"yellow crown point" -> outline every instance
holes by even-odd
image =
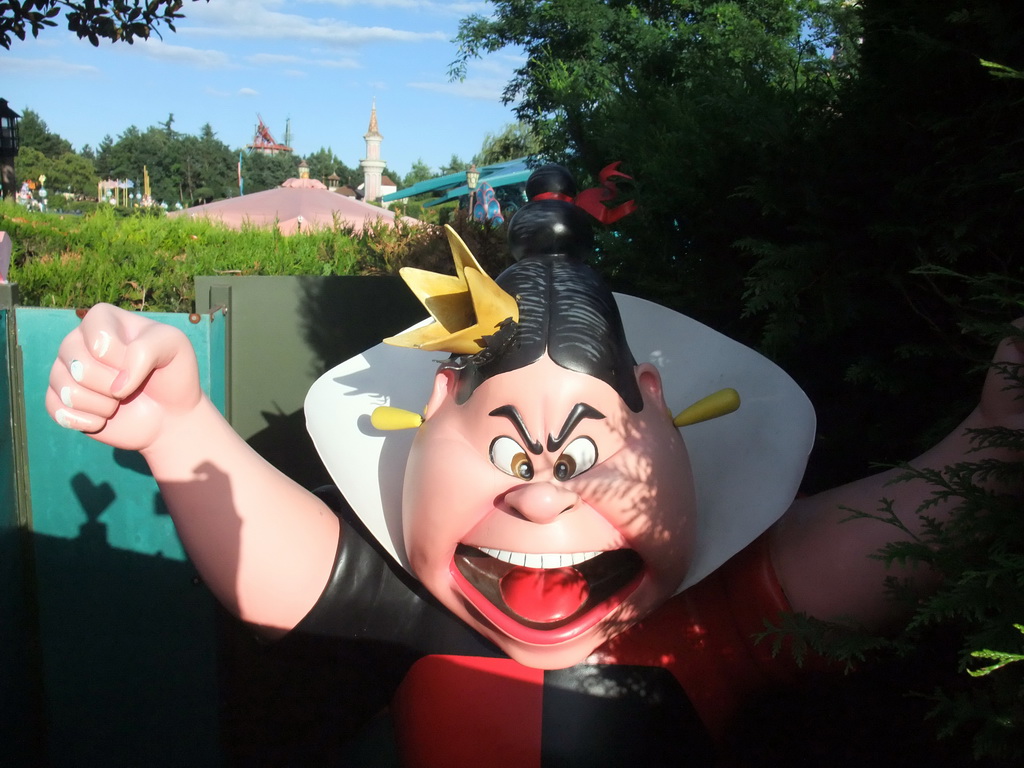
[[[435,320],[428,325],[384,340],[387,344],[458,354],[474,354],[485,348],[484,337],[492,335],[501,323],[509,319],[518,322],[519,315],[516,300],[485,273],[460,237],[449,225],[445,229],[452,252],[457,276],[443,275],[413,268],[399,270],[402,278]]]
[[[392,431],[420,427],[424,420],[423,416],[417,413],[389,406],[381,406],[374,409],[371,415],[371,423],[374,428],[383,431]]]
[[[716,418],[736,411],[740,405],[740,398],[738,392],[731,388],[725,388],[703,398],[682,411],[673,420],[673,424],[677,427],[687,426]]]

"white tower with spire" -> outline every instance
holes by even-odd
[[[368,202],[378,201],[381,196],[381,190],[382,176],[386,163],[380,159],[380,146],[383,137],[379,131],[374,98],[368,131],[364,136],[366,144],[366,157],[359,162],[364,172],[364,199]]]

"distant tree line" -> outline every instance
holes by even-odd
[[[86,145],[77,153],[68,141],[50,131],[39,115],[30,109],[24,109],[19,123],[21,144],[15,165],[18,180],[37,179],[44,173],[49,189],[95,198],[99,180],[110,179],[131,181],[136,191],[142,188],[144,169],[148,170],[153,201],[189,206],[239,194],[239,160],[246,194],[277,186],[288,178],[297,176],[301,157],[291,153],[267,154],[230,148],[218,139],[210,124],[202,126],[198,136],[175,131],[173,113],[165,122],[142,131],[132,125],[115,139],[105,136],[96,149]],[[361,172],[350,168],[328,148],[322,148],[305,158],[312,178],[324,180],[336,173],[342,185],[356,185],[361,179]]]
[[[197,136],[175,130],[173,113],[164,122],[141,131],[132,125],[115,139],[107,134],[95,150],[87,144],[77,153],[68,140],[50,131],[41,116],[27,107],[21,111],[20,147],[15,166],[19,181],[46,176],[46,186],[54,191],[95,198],[99,180],[112,179],[131,181],[135,192],[141,189],[144,168],[148,171],[153,201],[173,207],[177,202],[185,207],[239,195],[238,164],[240,160],[244,192],[248,194],[277,186],[287,179],[298,175],[298,164],[305,159],[311,178],[326,182],[335,174],[340,186],[358,187],[364,177],[361,169],[348,166],[329,148],[322,148],[304,157],[291,153],[268,154],[230,148],[219,139],[209,123],[202,126]],[[444,167],[433,170],[421,158],[404,177],[385,167],[384,174],[402,188],[432,177],[466,170],[472,162],[483,164],[511,159],[526,154],[525,129],[518,125],[486,137],[483,148],[469,163],[454,155]]]
[[[43,119],[30,108],[22,108],[21,147],[15,166],[19,181],[47,178],[47,186],[60,192],[82,196],[94,196],[100,179],[122,179],[141,186],[144,168],[148,170],[153,199],[167,204],[191,205],[240,194],[238,156],[243,153],[241,173],[246,193],[268,189],[295,175],[301,158],[288,152],[274,155],[231,149],[217,139],[213,128],[205,123],[197,137],[173,130],[174,114],[163,123],[141,131],[133,125],[115,139],[107,134],[95,150],[87,145],[77,153],[68,141],[49,131]],[[0,46],[9,50],[15,41],[61,26],[96,46],[102,42],[130,44],[165,29],[175,33],[175,22],[184,17],[185,0],[36,0],[0,3]],[[530,126],[520,122],[485,138],[482,150],[467,163],[455,154],[442,168],[432,169],[420,158],[404,177],[385,167],[384,174],[402,188],[433,177],[466,170],[473,162],[480,166],[532,154],[535,144]],[[363,174],[340,160],[331,149],[322,147],[305,158],[312,178],[324,181],[336,174],[340,186],[357,187]]]

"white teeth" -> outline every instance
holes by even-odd
[[[480,546],[479,550],[490,556],[510,564],[532,568],[556,568],[580,564],[603,553],[599,551],[565,554],[532,554],[499,550]]]

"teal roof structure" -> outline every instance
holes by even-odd
[[[434,206],[469,194],[469,189],[466,183],[466,171],[450,174],[419,182],[411,186],[383,196],[381,201],[390,202],[430,192],[438,193],[439,197],[424,204],[424,207]],[[479,169],[481,182],[486,182],[493,188],[524,182],[532,171],[528,168],[526,157],[511,161],[484,166]]]

